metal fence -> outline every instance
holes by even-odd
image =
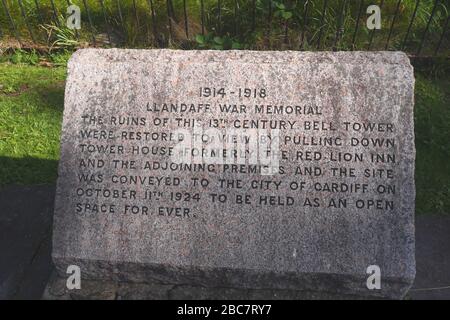
[[[269,0],[215,0],[131,0],[127,1],[99,0],[64,1],[60,0],[1,0],[0,25],[0,37],[3,47],[14,47],[42,48],[72,46],[175,47],[187,49],[202,47],[220,49],[233,48],[311,50],[403,50],[414,56],[449,56],[449,3],[444,0],[383,0],[379,1],[357,0],[350,1],[340,0],[273,1]],[[381,30],[366,28],[367,6],[371,4],[377,4],[381,10],[383,25]],[[83,27],[79,30],[66,28],[67,8],[71,3],[80,7]]]

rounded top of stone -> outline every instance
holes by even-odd
[[[78,50],[74,53],[69,62],[69,67],[75,63],[93,63],[102,57],[107,62],[112,62],[135,61],[144,63],[148,63],[154,60],[163,61],[167,63],[175,61],[182,61],[186,63],[193,62],[223,62],[233,60],[238,60],[243,63],[261,64],[264,63],[290,63],[303,62],[338,64],[364,64],[371,63],[394,64],[406,65],[412,68],[408,57],[404,52],[398,51],[339,51],[335,52],[325,51],[316,52],[302,51],[258,51],[236,50],[219,51],[217,50],[183,50],[161,49],[104,49],[89,48]]]

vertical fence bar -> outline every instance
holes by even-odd
[[[34,36],[30,25],[27,18],[23,5],[22,0],[18,0],[19,7],[21,12],[21,14],[23,18],[28,31],[33,42],[34,43],[36,44],[36,40]]]
[[[398,0],[395,11],[394,16],[392,20],[388,36],[385,47],[385,50],[388,50],[389,42],[391,37],[395,22],[399,12],[400,5],[402,0]]]
[[[252,27],[251,31],[254,32],[256,28],[256,0],[252,0],[252,18],[251,23]]]
[[[172,0],[168,0],[168,5],[170,8],[171,16],[173,20],[173,21],[178,22],[178,21],[175,15],[175,11],[174,7],[173,2]]]
[[[107,35],[110,46],[111,44],[112,46],[111,29],[107,18],[106,11],[103,0],[99,0],[101,7],[104,19],[107,29]]]
[[[184,23],[186,38],[189,39],[188,21],[188,17],[187,10],[186,0],[183,0],[183,5],[184,19]]]
[[[284,41],[283,41],[286,46],[288,43],[288,23],[289,25],[288,19],[284,19]]]
[[[122,28],[124,24],[124,23],[122,11],[120,3],[120,0],[116,0],[116,6],[119,14],[119,18],[121,25]]]
[[[152,20],[152,30],[155,44],[158,46],[159,46],[158,35],[156,21],[156,17],[154,5],[153,0],[148,0],[148,4],[150,9]]]
[[[346,0],[342,0],[341,3],[341,7],[339,13],[338,22],[338,26],[337,26],[335,38],[333,46],[333,51],[336,51],[344,30],[343,29],[343,18],[346,2]]]
[[[239,5],[238,0],[235,0],[234,3],[234,33],[236,37],[238,35],[239,27],[238,13],[238,9]]]
[[[20,35],[12,17],[9,10],[5,0],[2,0],[2,3],[8,18],[10,24],[16,39],[19,43],[22,47],[23,45],[23,44],[21,40]]]
[[[137,7],[136,0],[133,0],[132,6],[133,4],[133,10],[136,21],[137,29],[138,32],[136,33],[139,33],[140,25],[139,18],[137,10]]]
[[[220,35],[221,35],[221,10],[222,6],[221,4],[221,0],[218,0],[217,3],[218,16],[217,19],[218,19],[217,24],[217,34]]]
[[[423,45],[425,41],[426,35],[435,13],[439,2],[439,0],[435,0],[432,12],[426,26],[424,33],[423,33],[421,41],[417,50],[416,55],[419,56],[421,52]]]
[[[325,19],[325,16],[328,3],[328,0],[324,0],[321,16],[320,24],[319,29],[320,27],[319,32],[317,43],[317,48],[318,50],[320,49],[322,34],[323,36],[323,31]]]
[[[124,28],[124,22],[120,0],[116,0],[116,7],[119,15],[120,27],[120,28]],[[123,40],[125,40],[124,38]]]
[[[53,15],[54,20],[57,26],[60,27],[59,19],[58,17],[57,10],[55,5],[54,0],[51,0],[51,3]]]
[[[273,17],[272,6],[272,1],[268,1],[269,6],[268,17],[268,24],[267,41],[268,47],[270,50],[271,46],[271,42],[270,38],[272,30],[272,21]]]
[[[404,50],[408,38],[412,27],[413,25],[414,20],[416,16],[420,1],[421,0],[416,0],[416,2],[414,10],[409,23],[405,37],[403,41],[402,48],[400,49]]]
[[[90,26],[92,39],[94,46],[96,45],[95,30],[93,26],[93,25],[91,17],[88,6],[86,0],[83,0],[83,4],[85,8],[88,18],[89,24]]]
[[[203,36],[205,33],[205,29],[204,12],[204,0],[202,0],[200,1],[201,11],[201,30]]]
[[[443,28],[442,34],[441,35],[437,46],[434,52],[434,56],[436,56],[437,55],[444,38],[444,36],[447,30],[449,21],[450,19],[450,15],[448,12],[447,14],[447,18]]]
[[[364,0],[360,0],[359,8],[358,9],[358,13],[356,21],[355,30],[353,35],[352,42],[351,50],[354,50],[355,48],[357,34],[359,27],[360,18],[361,18],[362,11],[364,4]]]
[[[38,22],[41,24],[45,23],[44,22],[44,20],[42,16],[40,6],[38,2],[38,0],[34,0],[35,7],[38,15]]]
[[[368,46],[367,50],[370,50],[372,45],[375,33],[375,30],[377,29],[373,29],[370,35],[369,43]],[[380,12],[382,8],[384,3],[384,0],[381,0],[381,2],[379,6],[380,10]]]
[[[145,39],[146,45],[151,45],[150,41],[150,37],[149,22],[148,24],[146,17],[147,19],[147,15],[144,16],[145,21],[144,26],[145,24],[145,30],[146,34]]]
[[[288,44],[288,21],[289,20],[285,19],[284,24],[284,44]]]
[[[171,9],[170,5],[169,0],[166,0],[167,13],[169,30],[169,43],[170,43],[173,37],[172,30],[172,20]]]
[[[0,24],[0,41],[2,37],[3,39],[4,33],[2,29]]]
[[[302,29],[300,43],[300,47],[299,45],[300,50],[302,50],[304,45],[304,41],[306,32],[306,25],[307,27],[306,21],[308,13],[309,1],[310,0],[306,0],[304,6],[304,11],[302,25]]]

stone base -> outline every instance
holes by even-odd
[[[198,286],[165,284],[155,283],[140,283],[120,282],[97,280],[81,280],[81,289],[68,290],[66,286],[66,279],[61,277],[54,271],[43,294],[42,299],[47,300],[258,300],[333,300],[368,299],[363,297],[320,292],[287,290],[255,289],[221,288],[214,288]]]
[[[59,276],[66,279],[66,271],[71,264],[81,267],[83,279],[119,283],[127,282],[132,283],[162,284],[178,286],[187,284],[191,287],[204,288],[233,288],[237,290],[264,290],[268,289],[283,292],[305,292],[326,293],[325,298],[330,294],[334,296],[345,296],[366,297],[366,299],[403,299],[412,283],[412,278],[408,282],[403,279],[385,277],[380,290],[369,290],[366,285],[366,275],[314,273],[282,273],[253,270],[231,269],[222,268],[218,269],[204,267],[182,266],[176,267],[167,265],[149,264],[140,264],[128,262],[114,263],[108,261],[94,260],[85,260],[69,258],[53,258],[54,265]]]

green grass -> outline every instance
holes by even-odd
[[[57,175],[57,162],[59,155],[59,138],[62,119],[64,88],[66,70],[64,63],[69,55],[65,54],[51,57],[50,60],[63,66],[51,68],[29,65],[36,62],[34,58],[20,53],[20,57],[11,56],[2,60],[29,62],[29,64],[4,62],[0,64],[0,185],[23,184],[54,183]],[[447,72],[442,72],[445,68],[439,67],[432,71],[433,76],[424,76],[431,73],[416,72],[415,123],[417,156],[416,161],[416,213],[421,214],[437,213],[442,214],[450,214],[450,94],[450,82]]]
[[[416,204],[418,213],[441,213],[450,214],[450,96],[450,80],[448,78],[427,78],[420,74],[416,74],[415,132],[416,136]]]
[[[65,67],[48,68],[22,64],[0,63],[0,185],[11,184],[24,184],[53,183],[56,178],[57,159],[59,158],[59,139],[63,108],[64,82],[66,71]]]

